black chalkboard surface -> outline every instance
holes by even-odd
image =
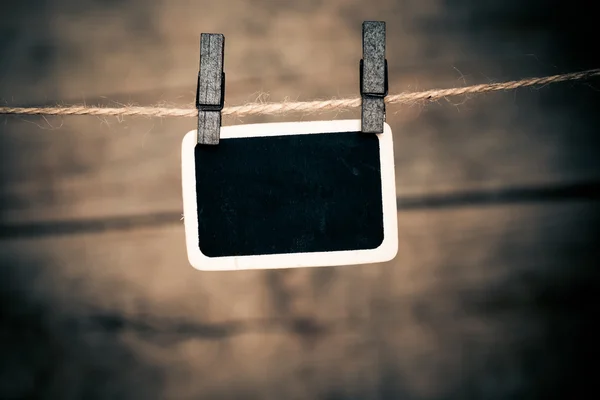
[[[222,140],[218,146],[196,145],[195,156],[199,248],[207,257],[214,257],[372,249],[378,247],[383,242],[383,216],[379,141],[376,135],[357,132],[291,135],[267,137],[237,138]]]
[[[383,134],[360,133],[360,121],[335,121],[245,125],[221,128],[221,139],[217,145],[197,144],[194,130],[184,137],[182,152],[182,175],[186,240],[189,260],[193,267],[204,270],[216,270],[340,265],[386,261],[394,257],[397,249],[397,235],[392,135],[388,125]]]

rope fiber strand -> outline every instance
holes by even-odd
[[[594,77],[600,76],[600,68],[586,71],[497,83],[492,83],[445,89],[436,89],[418,92],[410,92],[387,96],[385,100],[386,104],[395,104],[408,105],[421,103],[427,101],[434,101],[455,96],[513,90],[526,87],[543,86],[559,82],[584,80]],[[197,117],[199,112],[194,108],[145,107],[137,106],[127,106],[115,108],[107,107],[73,106],[55,107],[0,107],[0,114],[15,115],[55,115],[130,116],[165,117]],[[361,106],[361,97],[352,99],[335,99],[320,101],[269,103],[251,103],[241,106],[225,107],[222,111],[222,115],[247,116],[251,115],[282,114],[290,112],[315,113],[327,111],[357,108]]]

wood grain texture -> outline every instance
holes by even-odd
[[[385,91],[385,73],[386,27],[384,21],[367,21],[363,23],[363,78],[362,87],[365,94],[376,94],[383,95]]]
[[[75,337],[101,334],[101,344],[113,337],[121,337],[125,346],[138,355],[135,366],[144,377],[145,360],[156,360],[161,381],[153,383],[175,397],[209,396],[206,391],[234,396],[238,390],[255,390],[269,397],[294,397],[306,389],[317,398],[338,390],[345,396],[374,396],[380,385],[388,385],[397,393],[411,393],[417,397],[441,396],[455,386],[485,392],[480,380],[492,373],[502,385],[492,389],[508,396],[512,389],[503,385],[515,374],[529,374],[521,369],[524,362],[536,369],[549,359],[566,357],[550,350],[558,340],[574,340],[578,331],[569,325],[571,304],[583,307],[577,314],[587,313],[584,294],[563,290],[564,256],[579,270],[571,278],[571,290],[582,291],[595,274],[585,260],[595,252],[576,236],[566,240],[561,232],[567,228],[592,235],[599,221],[593,204],[499,207],[399,214],[400,252],[395,262],[368,266],[237,273],[201,273],[179,266],[186,263],[180,228],[42,239],[35,242],[36,254],[43,254],[43,261],[26,255],[31,250],[31,241],[12,241],[2,246],[2,259],[18,257],[27,269],[18,271],[19,279],[9,275],[14,288],[28,288],[30,298],[55,311],[52,320],[57,334]],[[64,355],[64,368],[92,360],[92,366],[103,360],[116,369],[117,355],[101,355],[91,342],[84,341],[80,346],[92,355]],[[563,330],[548,338],[547,325],[565,323]],[[391,383],[383,383],[386,373],[399,379]],[[84,377],[86,367],[75,376]]]
[[[204,105],[211,105],[216,106],[220,105],[224,89],[222,80],[224,53],[224,36],[221,34],[203,34],[201,36],[200,49],[199,82],[199,94],[198,103]]]
[[[400,255],[391,263],[354,267],[230,273],[199,273],[187,265],[181,220],[180,142],[185,133],[195,128],[194,120],[102,119],[79,117],[56,119],[2,117],[0,127],[0,218],[3,225],[158,215],[174,222],[130,229],[7,238],[0,240],[0,327],[0,398],[235,398],[348,399],[353,398],[484,399],[573,397],[594,386],[590,370],[583,367],[596,342],[597,242],[600,223],[596,201],[579,201],[404,210],[398,214]],[[510,79],[595,67],[589,51],[575,45],[592,36],[590,16],[540,2],[394,1],[308,1],[286,4],[271,1],[189,2],[127,0],[122,2],[32,0],[3,6],[0,16],[0,98],[11,104],[95,103],[192,104],[195,95],[199,32],[223,32],[227,38],[227,104],[266,98],[273,100],[358,96],[358,61],[361,55],[361,23],[367,18],[386,21],[391,92]],[[598,180],[599,176],[596,81],[492,95],[390,112],[387,119],[394,132],[397,186],[399,196],[445,195],[465,191]],[[224,124],[296,120],[300,116],[224,119]],[[359,113],[331,114],[320,118],[359,118]]]
[[[201,33],[199,76],[198,80],[197,107],[199,107],[197,128],[198,130],[198,144],[217,145],[220,138],[221,114],[219,110],[222,106],[222,102],[225,90],[223,77],[224,45],[225,37],[221,34],[211,34]]]

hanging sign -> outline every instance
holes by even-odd
[[[188,258],[194,268],[211,271],[329,266],[383,262],[392,259],[397,251],[397,218],[392,133],[388,124],[384,125],[383,134],[361,133],[361,120],[336,121],[257,124],[221,127],[219,145],[199,144],[197,130],[189,132],[182,142],[182,175],[184,220]]]

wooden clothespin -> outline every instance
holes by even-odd
[[[360,90],[362,99],[361,114],[361,131],[365,133],[382,133],[384,129],[385,117],[385,104],[384,100],[388,93],[388,72],[387,61],[385,57],[386,35],[386,27],[385,22],[377,21],[365,21],[363,24],[363,58],[360,62]]]
[[[224,57],[224,35],[220,34],[214,34],[202,33],[200,44],[200,60],[197,89],[196,103],[196,107],[198,111],[198,120],[197,143],[207,145],[215,145],[219,144],[221,123],[221,111],[224,107],[225,75],[223,71]]]

